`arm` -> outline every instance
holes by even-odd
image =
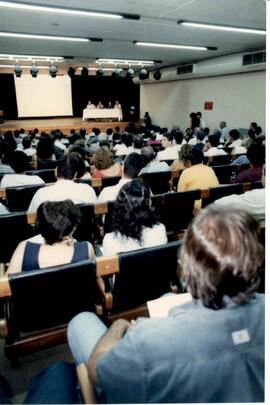
[[[24,241],[20,243],[19,244],[14,252],[10,261],[8,269],[6,274],[8,274],[20,272],[22,271],[22,266],[23,258],[25,247],[26,241]]]
[[[90,379],[93,384],[97,384],[96,365],[98,358],[108,351],[117,344],[119,340],[123,337],[129,327],[130,329],[131,323],[123,319],[118,319],[112,324],[105,334],[101,337],[96,346],[88,361],[88,370]]]
[[[95,254],[94,249],[91,243],[88,242],[87,245],[88,243],[88,256],[89,258],[93,258],[93,259],[95,258]]]

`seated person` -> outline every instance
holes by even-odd
[[[101,109],[105,108],[104,107],[102,103],[101,102],[100,100],[99,103],[98,103],[96,108]]]
[[[227,154],[223,149],[219,148],[218,147],[220,143],[220,135],[218,134],[214,134],[216,135],[209,135],[208,139],[209,141],[210,147],[205,153],[204,151],[204,156],[208,157],[212,156],[216,156],[227,155]]]
[[[157,155],[157,160],[169,160],[173,159],[174,160],[178,158],[178,152],[173,146],[173,136],[169,133],[165,133],[162,138],[161,143],[164,150],[158,152]]]
[[[189,166],[188,156],[191,150],[192,150],[192,146],[186,143],[187,144],[182,145],[181,149],[179,153],[179,159],[174,160],[170,167],[171,170],[174,171],[182,171]]]
[[[141,151],[144,144],[144,140],[143,140],[142,136],[138,135],[134,135],[133,138],[133,146],[131,151],[136,153],[141,154]]]
[[[177,129],[174,133],[173,138],[174,136],[174,143],[173,148],[178,152],[179,152],[181,148],[185,143],[186,145],[186,140],[184,139],[184,135],[182,131],[178,130]]]
[[[93,247],[88,241],[78,242],[73,239],[73,235],[80,221],[81,213],[78,207],[70,200],[55,202],[45,202],[40,205],[37,211],[37,225],[40,235],[20,243],[13,254],[7,272],[7,274],[46,268],[71,263],[94,257],[94,252]]]
[[[206,133],[204,131],[200,130],[196,133],[196,142],[194,146],[194,148],[199,150],[202,151],[203,151],[205,144]]]
[[[70,156],[70,160],[71,164],[75,167],[76,171],[76,175],[75,179],[78,180],[91,180],[91,175],[89,171],[86,170],[91,167],[86,159],[86,153],[85,149],[81,146],[74,144],[70,150],[71,155]]]
[[[5,158],[6,146],[3,140],[0,137],[0,173],[3,174],[10,173],[14,173],[14,171],[11,167],[10,165],[2,163],[2,160]]]
[[[149,145],[150,146],[143,147],[141,150],[141,155],[144,159],[145,165],[142,169],[140,173],[140,174],[158,172],[170,171],[170,167],[169,166],[166,162],[162,162],[155,160],[155,153],[152,147]]]
[[[151,318],[138,318],[133,324],[123,319],[118,319],[108,329],[95,314],[85,312],[78,315],[68,324],[68,341],[76,364],[83,362],[87,363],[89,377],[102,403],[247,403],[264,401],[264,340],[265,296],[256,292],[260,282],[257,271],[263,260],[262,248],[258,240],[259,225],[253,217],[245,211],[233,209],[223,209],[210,205],[199,213],[188,227],[179,255],[181,274],[192,296],[192,301],[171,308],[167,317]]]
[[[112,103],[113,102],[109,101],[107,107],[105,108],[109,109],[112,109],[113,108]]]
[[[31,136],[27,136],[22,139],[22,144],[23,148],[22,150],[28,157],[32,157],[32,161],[35,154],[36,156],[36,149],[32,147],[32,140]]]
[[[149,187],[142,180],[133,180],[124,185],[120,190],[114,205],[113,216],[113,232],[105,234],[103,241],[103,255],[107,256],[116,254],[120,252],[129,251],[163,244],[167,242],[167,238],[165,226],[157,221],[151,208],[150,191]]]
[[[53,143],[53,139],[47,134],[43,133],[37,145],[37,161],[47,161],[56,160],[56,157],[54,153]]]
[[[122,135],[121,133],[121,143],[114,146],[115,154],[115,156],[123,156],[133,152],[132,143],[133,145],[133,138],[132,134],[127,133],[123,133]]]
[[[229,137],[224,146],[231,148],[240,147],[241,145],[242,140],[240,138],[240,134],[238,130],[236,129],[234,129],[229,132]]]
[[[94,104],[93,105],[91,101],[88,101],[88,103],[86,107],[88,109],[95,109],[96,107]]]
[[[245,170],[243,170],[237,175],[235,180],[234,181],[234,182],[239,183],[252,182],[261,180],[262,174],[262,168],[265,162],[265,146],[258,144],[253,144],[248,148],[247,153],[247,157],[249,160],[251,167]]]
[[[22,151],[15,151],[11,158],[10,164],[15,173],[13,174],[5,174],[2,179],[0,185],[2,188],[32,185],[44,184],[44,182],[39,176],[35,175],[27,175],[26,172],[29,168],[29,160],[26,154]]]
[[[101,147],[94,153],[93,158],[93,163],[95,167],[94,172],[93,170],[92,177],[95,178],[101,178],[115,176],[120,176],[122,175],[122,171],[120,163],[116,162],[114,162],[113,155],[113,154],[108,147],[102,146],[104,147]]]
[[[114,108],[117,109],[121,109],[121,105],[120,105],[119,101],[115,101],[115,103]]]

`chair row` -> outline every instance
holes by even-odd
[[[187,226],[193,217],[194,204],[196,200],[202,199],[202,208],[219,198],[233,194],[240,194],[251,189],[263,187],[261,182],[250,183],[222,185],[205,190],[199,190],[199,189],[182,192],[170,193],[152,196],[152,204],[160,222],[164,223],[166,227],[169,239],[173,239],[179,235]],[[18,243],[33,236],[37,231],[34,226],[36,214],[32,213],[21,212],[19,213],[13,213],[0,216],[0,263],[8,263]],[[87,240],[93,243],[101,243],[104,234],[112,231],[112,217],[114,202],[91,204],[79,204],[82,215],[82,219],[74,235],[78,241]]]
[[[73,316],[83,311],[93,311],[104,317],[107,323],[123,315],[127,319],[132,319],[142,314],[147,315],[146,302],[159,297],[171,290],[171,284],[177,284],[177,252],[181,244],[180,240],[161,246],[129,252],[106,258],[98,258],[94,261],[90,259],[80,262],[62,266],[23,273],[12,274],[0,279],[0,312],[2,319],[0,319],[0,337],[5,338],[5,354],[11,360],[28,353],[62,343],[66,341],[66,326]],[[112,293],[107,293],[100,288],[99,277],[111,276],[115,274],[115,285]]]

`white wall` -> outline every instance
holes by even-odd
[[[147,110],[152,118],[153,125],[167,126],[169,129],[174,125],[179,125],[181,129],[186,129],[189,125],[189,113],[194,112],[201,111],[208,127],[212,130],[218,127],[219,122],[223,120],[226,121],[229,128],[248,128],[250,122],[255,121],[265,130],[265,96],[266,90],[265,75],[265,71],[256,72],[204,78],[189,80],[183,80],[169,82],[145,83],[141,84],[140,99],[140,114],[141,118]],[[213,111],[204,111],[204,101],[213,101]]]

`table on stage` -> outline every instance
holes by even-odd
[[[119,122],[120,121],[122,120],[122,110],[117,108],[109,109],[101,109],[95,108],[93,109],[87,108],[83,110],[83,120],[89,119],[90,118],[94,119],[109,118],[117,118]]]

